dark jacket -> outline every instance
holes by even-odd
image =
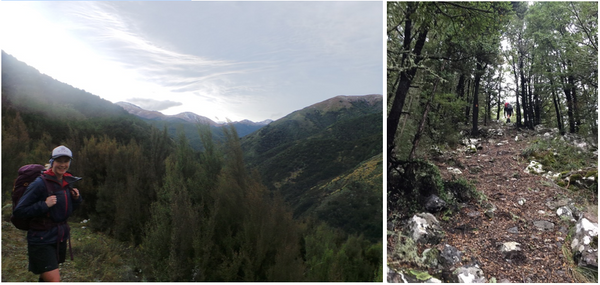
[[[66,173],[63,177],[62,185],[60,184],[52,170],[48,170],[30,184],[20,200],[13,213],[15,217],[24,218],[34,218],[34,222],[30,223],[31,227],[27,235],[27,239],[30,244],[50,244],[65,241],[69,238],[70,230],[67,220],[74,210],[78,208],[82,201],[81,194],[77,200],[73,200],[70,190],[73,188],[73,183],[81,179],[70,174]],[[45,202],[46,198],[51,195],[56,195],[57,199],[57,203],[52,207],[48,207]],[[51,189],[46,189],[46,183],[41,179],[46,179],[48,185]]]

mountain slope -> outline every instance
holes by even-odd
[[[353,169],[331,180],[310,189],[301,197],[300,204],[311,206],[306,212],[315,212],[318,218],[335,227],[341,228],[348,233],[362,235],[374,242],[381,240],[382,227],[383,173],[383,155],[381,153],[361,163]]]
[[[61,82],[56,80],[49,76],[41,73],[34,68],[18,60],[14,57],[2,51],[2,104],[12,106],[21,110],[40,113],[54,117],[73,119],[77,119],[122,116],[128,115],[121,107],[115,105],[110,102],[90,93]]]
[[[92,136],[99,137],[106,135],[122,142],[128,142],[133,138],[139,142],[150,135],[150,126],[134,116],[129,114],[121,107],[90,93],[54,79],[47,75],[41,73],[34,68],[18,60],[14,57],[2,51],[2,115],[3,119],[15,118],[19,113],[27,127],[31,139],[37,139],[47,134],[51,136],[52,144],[62,144],[76,133],[88,137]]]
[[[314,209],[315,199],[304,197],[309,189],[327,182],[352,169],[362,162],[382,152],[382,95],[369,95],[365,96],[338,96],[295,112],[277,121],[242,139],[242,146],[246,162],[249,166],[258,170],[269,189],[278,190],[294,209],[296,215],[303,215],[310,209]],[[320,193],[312,193],[312,197],[318,197]]]

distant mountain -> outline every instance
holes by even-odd
[[[216,123],[208,118],[190,112],[186,112],[175,115],[165,115],[157,111],[152,111],[146,110],[134,104],[126,102],[117,102],[115,104],[120,106],[131,114],[136,116],[160,129],[166,127],[171,137],[176,137],[178,130],[182,130],[190,142],[190,145],[197,150],[202,150],[202,146],[197,124],[209,125],[213,134],[213,138],[217,141],[221,141],[224,137],[222,127],[230,123]],[[267,120],[260,122],[254,122],[247,120],[243,120],[238,122],[232,122],[231,124],[235,127],[239,137],[242,137],[254,132],[272,122],[272,120]]]
[[[152,111],[146,110],[134,104],[126,102],[118,102],[114,104],[121,106],[128,112],[141,118],[149,120],[158,120],[175,121],[180,120],[184,122],[190,123],[194,123],[206,124],[212,126],[221,126],[218,124],[208,118],[201,116],[191,112],[186,112],[175,115],[165,115],[157,111]]]
[[[280,192],[293,208],[297,216],[306,214],[316,206],[315,198],[324,195],[318,190],[308,191],[351,170],[364,161],[382,153],[383,113],[383,97],[379,95],[367,95],[365,96],[338,96],[294,112],[243,138],[241,143],[246,162],[249,166],[258,170],[264,182],[269,188]]]

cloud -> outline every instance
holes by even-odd
[[[126,101],[134,104],[137,105],[146,110],[156,111],[160,111],[165,110],[169,108],[177,106],[181,106],[183,104],[180,102],[176,102],[168,100],[161,101],[157,100],[150,99],[144,98],[131,98],[126,100]]]

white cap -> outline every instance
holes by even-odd
[[[72,159],[72,154],[71,150],[66,147],[62,145],[57,147],[52,151],[52,159],[55,159],[59,157],[66,156]]]

